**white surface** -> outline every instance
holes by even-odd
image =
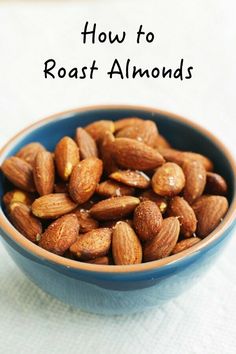
[[[67,109],[90,104],[113,103],[143,104],[166,109],[186,116],[202,124],[221,138],[236,155],[235,142],[236,109],[235,105],[236,49],[235,1],[215,1],[211,0],[185,1],[95,1],[16,2],[0,2],[0,95],[1,145],[20,129],[44,116]],[[210,270],[202,281],[182,296],[151,313],[120,317],[104,317],[83,313],[66,306],[46,295],[23,276],[0,245],[0,352],[14,354],[52,353],[121,354],[125,353],[212,354],[236,354],[236,264],[234,236],[214,268]],[[194,67],[193,79],[181,82],[170,80],[109,80],[102,71],[94,80],[44,80],[43,75],[43,62],[52,56],[63,65],[86,65],[96,58],[99,65],[105,69],[109,67],[115,57],[125,60],[128,56],[139,65],[177,65],[181,58]],[[80,33],[86,20],[96,23],[101,30],[127,31],[128,38],[126,45],[96,45],[84,46],[81,42]],[[155,44],[139,46],[130,39],[141,23],[145,29],[155,32],[157,40]]]

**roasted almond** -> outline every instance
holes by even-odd
[[[136,208],[134,212],[134,228],[139,237],[141,241],[146,241],[152,239],[159,231],[161,227],[163,219],[162,220],[162,215],[158,207],[154,202],[147,200],[142,202],[136,207]]]
[[[56,162],[57,171],[59,175],[64,181],[68,180],[72,172],[74,166],[78,163],[80,158],[79,155],[79,150],[77,145],[73,139],[67,136],[65,136],[58,142],[55,148],[55,164]]]
[[[153,169],[163,164],[164,160],[157,150],[154,149],[139,141],[127,138],[116,138],[114,142],[113,141],[113,146],[112,153],[114,157],[116,162],[122,167],[130,169],[139,170],[148,170]]]
[[[108,175],[118,169],[117,164],[116,164],[112,155],[113,143],[115,139],[113,135],[110,131],[106,131],[103,136],[99,143],[99,149],[102,161],[103,161],[104,170]]]
[[[117,132],[123,129],[128,127],[133,126],[140,123],[140,122],[144,122],[143,121],[141,118],[133,117],[130,117],[126,118],[120,119],[114,122],[115,130],[115,132]]]
[[[96,192],[98,195],[106,197],[125,196],[134,195],[135,191],[134,188],[130,187],[118,182],[110,180],[107,180],[97,185]]]
[[[41,151],[45,151],[45,149],[43,145],[37,142],[33,142],[28,144],[23,147],[17,152],[16,156],[24,160],[30,164],[33,165],[36,155]]]
[[[152,190],[146,190],[139,197],[141,201],[150,200],[154,202],[158,207],[162,214],[163,214],[166,212],[168,204],[168,201],[166,197],[163,197],[158,195]]]
[[[81,160],[89,157],[98,157],[98,152],[95,140],[92,137],[86,130],[80,127],[76,129],[76,137],[75,139],[79,148]]]
[[[138,188],[144,189],[149,187],[150,183],[150,179],[146,174],[141,171],[127,170],[120,170],[113,172],[109,177],[128,186]]]
[[[176,245],[172,251],[172,254],[176,254],[181,252],[187,249],[188,249],[196,244],[201,241],[201,239],[197,237],[190,237],[190,238],[179,241]]]
[[[42,196],[38,198],[33,202],[32,207],[32,211],[34,215],[40,218],[47,219],[53,218],[57,218],[61,216],[70,212],[76,208],[77,204],[73,202],[69,196],[67,194],[63,193],[52,193],[54,194],[50,194]]]
[[[91,215],[95,218],[99,220],[113,220],[124,217],[131,213],[140,202],[138,198],[130,196],[123,196],[119,197],[115,197],[103,200],[95,204],[90,210]]]
[[[144,244],[143,249],[144,262],[157,260],[168,256],[171,254],[177,242],[179,236],[180,228],[180,223],[176,217],[170,217],[163,220],[161,228],[158,234],[149,241]]]
[[[47,151],[40,151],[36,156],[34,161],[33,172],[34,181],[36,188],[36,189],[40,196],[44,195],[49,194],[53,192],[54,187],[55,171],[53,158],[51,153]]]
[[[186,200],[191,204],[198,198],[201,196],[204,190],[206,182],[206,172],[205,168],[202,163],[196,160],[188,160],[190,161],[185,161],[182,166],[186,180],[185,185],[183,192],[183,195]]]
[[[20,202],[12,202],[9,206],[9,216],[11,221],[18,231],[22,233],[26,238],[33,242],[37,242],[39,239],[42,232],[42,225],[40,221],[36,217],[32,215],[29,206],[26,205]]]
[[[18,157],[14,156],[12,156],[4,161],[1,167],[2,171],[9,181],[11,182],[17,187],[25,191],[29,192],[33,192],[35,191],[35,187],[33,177],[33,170],[31,165],[24,160]]]
[[[80,233],[86,233],[99,227],[99,225],[98,221],[91,217],[89,210],[84,209],[80,207],[79,207],[74,210],[74,212],[78,219],[80,227]]]
[[[155,137],[154,143],[153,141],[153,146],[151,147],[158,149],[163,149],[161,148],[167,149],[171,148],[171,145],[170,144],[165,137],[159,134]]]
[[[101,160],[95,157],[91,157],[83,160],[75,166],[72,172],[69,183],[69,193],[71,197],[76,203],[80,204],[84,203],[89,200],[94,193],[96,189],[96,187],[100,180],[102,174],[103,168],[103,164]]]
[[[64,255],[65,251],[69,249],[72,244],[75,243],[79,232],[79,224],[77,218],[75,214],[69,214],[61,217],[48,226],[48,227],[42,235],[39,244],[39,246],[51,252],[60,255]]]
[[[205,193],[208,194],[219,195],[223,195],[223,196],[227,195],[227,191],[228,189],[227,184],[224,178],[220,175],[216,173],[211,172],[207,172],[206,180]]]
[[[100,229],[93,230],[87,233],[80,236],[74,244],[70,247],[70,251],[79,259],[84,260],[89,260],[94,259],[98,257],[102,257],[108,254],[110,248],[111,242],[111,237],[112,231],[108,228],[98,228]]]
[[[115,130],[114,122],[109,120],[100,120],[95,122],[94,122],[86,126],[85,129],[92,137],[95,141],[99,141],[103,136],[106,131],[113,133]]]
[[[120,130],[119,131],[116,135],[117,138],[128,138],[137,140],[146,144],[152,147],[155,143],[156,137],[158,136],[158,132],[156,124],[152,121],[148,120],[144,121],[142,121],[135,124],[136,125],[128,126]]]
[[[29,193],[18,189],[14,189],[14,190],[8,192],[4,194],[3,198],[3,202],[7,209],[11,203],[16,202],[20,202],[28,206],[30,206],[33,202],[35,198],[34,195],[33,195]]]
[[[203,238],[209,235],[220,223],[224,217],[228,209],[228,202],[226,198],[222,196],[207,196],[209,197],[202,198],[201,202],[197,201],[197,207],[193,205],[197,219],[198,223],[197,224],[197,236]]]
[[[174,216],[179,218],[180,226],[180,231],[182,235],[186,238],[188,238],[192,236],[195,232],[197,227],[197,220],[195,214],[193,210],[186,200],[184,198],[177,196],[175,196],[170,202],[168,208],[168,215],[170,216]]]
[[[108,256],[102,256],[104,257],[99,257],[91,260],[87,260],[86,262],[92,264],[104,265],[108,265],[110,264],[110,260]]]
[[[132,228],[125,222],[119,220],[113,230],[112,237],[112,253],[115,265],[125,265],[138,264],[142,262],[142,247],[140,242],[137,236]]]
[[[212,171],[213,169],[213,164],[211,160],[205,156],[198,153],[185,151],[181,151],[173,149],[164,148],[160,147],[159,151],[166,161],[170,162],[174,162],[180,165],[181,167],[184,162],[189,160],[198,161],[202,163],[206,170],[207,171]]]
[[[117,220],[107,220],[109,221],[104,221],[99,224],[103,227],[105,227],[114,228],[116,226],[117,222]],[[121,219],[120,221],[126,222],[129,225],[133,228],[133,220],[131,219]]]
[[[168,162],[163,165],[157,169],[152,178],[152,187],[155,193],[162,196],[166,196],[170,197],[178,194],[181,192],[185,185],[185,177],[183,172],[180,166],[174,163],[172,163]]]

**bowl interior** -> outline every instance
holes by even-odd
[[[197,152],[204,154],[212,160],[215,166],[215,170],[223,176],[227,181],[229,188],[229,201],[231,201],[235,192],[234,189],[234,178],[232,168],[227,158],[216,141],[202,131],[198,129],[184,120],[167,113],[157,112],[151,110],[128,108],[111,108],[109,109],[95,109],[69,113],[63,113],[52,120],[47,121],[28,131],[19,137],[12,143],[10,148],[1,156],[0,165],[7,156],[14,155],[21,147],[30,142],[37,141],[41,143],[48,149],[52,151],[60,138],[66,135],[73,137],[75,133],[75,129],[79,126],[84,126],[96,120],[103,119],[115,120],[130,116],[135,116],[145,119],[154,120],[157,124],[160,133],[168,139],[174,148]],[[0,196],[9,188],[9,185],[1,174],[0,187]]]

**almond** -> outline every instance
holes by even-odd
[[[37,142],[33,142],[28,144],[23,147],[17,152],[16,156],[24,160],[30,164],[33,165],[35,158],[38,152],[43,151],[45,151],[45,149],[43,145]]]
[[[94,122],[86,126],[85,129],[92,137],[95,141],[97,141],[101,139],[106,131],[113,133],[115,130],[114,122],[109,120],[100,120],[95,122]]]
[[[165,219],[164,219],[160,230],[158,234],[148,242],[144,244],[143,249],[144,260],[145,262],[149,261],[153,261],[159,259],[169,256],[173,250],[177,242],[179,236],[180,228],[179,220],[175,217],[170,217]]]
[[[33,170],[31,165],[24,160],[18,157],[12,156],[4,161],[1,167],[2,171],[9,181],[11,182],[17,187],[25,191],[29,192],[33,192],[35,191],[35,187],[33,177]]]
[[[179,218],[180,226],[180,231],[182,235],[186,238],[188,238],[192,236],[195,232],[197,227],[197,220],[195,214],[193,210],[186,200],[185,201],[183,197],[175,196],[170,202],[168,208],[168,215],[170,216],[174,216]]]
[[[96,189],[96,193],[100,195],[100,196],[109,197],[133,195],[135,191],[134,188],[130,187],[118,182],[110,180],[106,180],[98,185]]]
[[[135,117],[130,117],[126,118],[120,119],[114,122],[115,130],[115,132],[117,132],[123,129],[128,127],[133,126],[142,122],[143,122],[143,120],[139,118]]]
[[[20,202],[28,206],[30,206],[33,202],[35,198],[34,195],[31,194],[24,191],[18,190],[19,189],[15,189],[13,190],[8,192],[4,194],[3,198],[3,202],[6,208],[8,208],[11,203],[16,202]]]
[[[116,138],[114,142],[113,141],[113,146],[112,153],[114,157],[116,162],[122,167],[130,169],[139,170],[147,170],[155,168],[163,164],[164,160],[157,150],[154,149],[141,142],[132,139],[126,138]]]
[[[135,124],[136,125],[128,126],[120,130],[119,131],[116,135],[117,138],[128,138],[137,140],[146,144],[152,147],[155,143],[156,137],[158,136],[158,132],[156,124],[152,121],[148,120],[144,121],[142,121]]]
[[[183,193],[184,198],[191,204],[198,198],[201,196],[204,190],[206,182],[206,171],[202,163],[196,160],[188,160],[190,161],[185,161],[182,166],[185,176],[186,181],[185,186]]]
[[[57,144],[55,150],[55,160],[58,174],[64,181],[68,180],[72,172],[73,168],[79,161],[79,150],[77,145],[74,141],[74,140],[67,136],[64,136]]]
[[[74,210],[74,212],[76,215],[78,219],[78,221],[80,225],[80,232],[82,233],[86,233],[90,231],[98,228],[99,226],[98,221],[91,217],[89,210],[88,210],[78,207],[78,208]]]
[[[165,197],[160,196],[156,194],[153,190],[146,190],[148,191],[144,191],[140,196],[140,199],[141,201],[150,200],[154,202],[158,207],[161,213],[163,214],[166,212],[168,204],[167,198]]]
[[[197,236],[203,238],[209,235],[220,223],[224,217],[228,209],[228,202],[226,198],[222,196],[210,196],[202,198],[201,202],[196,202],[197,206],[193,204],[193,208],[195,212],[198,222],[197,227]]]
[[[95,218],[99,220],[112,220],[125,217],[126,216],[131,213],[140,202],[138,198],[130,196],[122,196],[120,197],[115,197],[103,200],[94,205],[90,210],[91,215]]]
[[[224,178],[220,175],[216,173],[211,172],[207,172],[206,180],[205,193],[210,194],[219,195],[223,195],[223,196],[227,195],[227,191],[228,189],[227,184]]]
[[[147,200],[142,202],[136,207],[136,208],[134,212],[134,228],[139,237],[141,241],[145,241],[149,240],[155,236],[159,231],[161,227],[162,223],[162,215],[158,207],[154,202]]]
[[[176,244],[176,245],[172,251],[172,254],[176,254],[181,252],[191,247],[201,241],[201,239],[197,237],[190,237],[190,238],[182,240]]]
[[[169,142],[168,142],[166,138],[159,134],[155,137],[155,139],[153,143],[153,148],[160,149],[165,148],[163,149],[167,149],[171,148],[171,146]]]
[[[79,204],[84,203],[89,200],[94,193],[96,189],[96,187],[100,180],[102,173],[103,169],[103,165],[102,161],[95,157],[91,157],[81,161],[80,163],[75,166],[72,172],[69,183],[69,193],[72,199]]]
[[[108,175],[113,172],[117,170],[118,168],[114,160],[112,155],[113,143],[115,139],[113,135],[110,131],[106,131],[108,132],[105,132],[99,144],[99,148],[102,161],[103,161],[104,169],[104,170]]]
[[[47,219],[53,218],[57,218],[63,215],[64,214],[71,212],[72,210],[76,208],[77,204],[73,202],[67,194],[63,193],[52,193],[54,194],[50,194],[40,197],[33,202],[32,207],[32,211],[34,215],[40,218]]]
[[[126,223],[122,221],[118,221],[113,231],[112,236],[112,253],[115,265],[125,265],[138,264],[142,262],[142,247],[140,242],[137,236],[132,228]]]
[[[157,169],[152,178],[152,187],[155,193],[162,196],[168,196],[170,197],[178,194],[181,192],[185,185],[185,177],[183,172],[180,166],[176,165],[178,164],[168,162],[163,165]]]
[[[42,235],[39,244],[39,246],[51,252],[60,255],[64,255],[65,251],[69,249],[72,244],[75,243],[79,232],[79,224],[76,215],[72,214],[68,214],[61,217],[55,221],[51,224],[49,226]]]
[[[116,226],[117,222],[117,220],[107,220],[109,221],[104,221],[101,223],[102,227],[106,227],[113,228]],[[127,224],[133,228],[133,220],[131,219],[121,219],[120,221],[126,222]]]
[[[144,189],[149,187],[150,183],[150,178],[145,174],[141,171],[125,170],[119,170],[117,171],[112,173],[109,177],[128,186],[133,187]]]
[[[76,137],[75,139],[79,148],[81,160],[89,157],[98,157],[98,152],[97,147],[95,141],[89,133],[84,129],[80,127],[81,128],[77,128],[76,133]]]
[[[107,265],[111,264],[110,261],[109,257],[105,256],[101,257],[99,257],[91,260],[87,260],[87,263],[102,265]]]
[[[192,160],[201,162],[207,171],[212,171],[213,169],[213,164],[211,160],[205,156],[202,155],[198,153],[185,151],[181,151],[173,149],[164,148],[160,147],[159,151],[166,161],[170,162],[174,162],[181,166],[187,160]]]
[[[47,151],[40,151],[36,156],[34,162],[33,171],[34,181],[37,191],[41,196],[44,195],[52,193],[54,188],[55,171],[53,158],[51,153]]]
[[[102,228],[94,230],[80,236],[74,244],[70,247],[70,251],[79,259],[84,260],[90,260],[94,258],[101,257],[107,255],[110,248],[111,242],[111,235],[112,231],[108,228]]]
[[[9,207],[9,216],[13,224],[19,232],[20,232],[28,239],[33,242],[37,242],[39,239],[42,232],[42,227],[41,223],[36,217],[31,214],[31,212],[30,208],[26,205],[20,202],[12,202]]]

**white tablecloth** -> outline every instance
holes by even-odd
[[[8,1],[0,3],[0,93],[1,146],[20,129],[42,117],[60,111],[84,105],[107,103],[120,103],[148,105],[165,109],[184,115],[200,123],[220,137],[235,154],[236,107],[235,103],[236,49],[235,1],[176,0],[156,1],[123,0],[117,1],[78,1],[26,2]],[[117,317],[105,317],[84,313],[64,305],[44,293],[23,276],[0,244],[0,353],[9,354],[74,353],[121,354],[125,353],[212,354],[236,354],[236,276],[235,237],[233,237],[217,263],[195,287],[163,307],[148,313]],[[175,67],[183,57],[187,66],[194,66],[192,80],[158,79],[109,79],[106,73],[116,57],[123,63],[129,57],[135,66],[165,66]],[[101,69],[93,80],[81,80],[65,79],[45,80],[43,76],[43,62],[52,57],[61,65],[67,67],[89,65],[94,58]],[[99,31],[127,31],[126,44],[82,44],[80,34],[86,21],[96,23]],[[136,45],[134,34],[141,23],[145,30],[155,32],[156,40],[151,44]]]

